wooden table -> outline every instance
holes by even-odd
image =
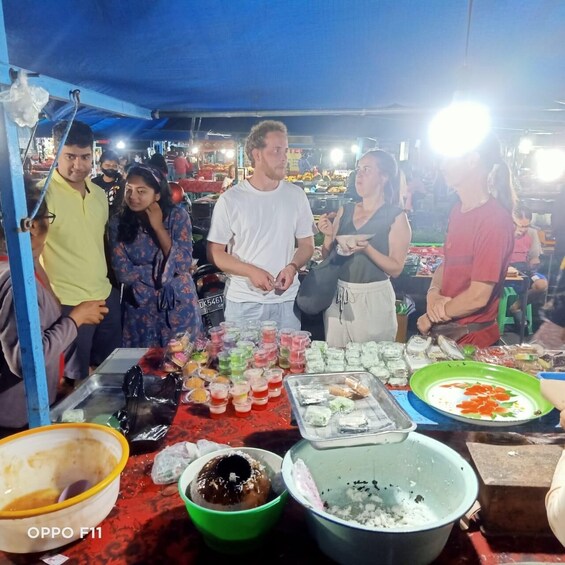
[[[216,554],[207,548],[192,524],[177,491],[177,485],[158,486],[152,483],[150,473],[155,453],[131,456],[122,475],[120,493],[116,506],[100,526],[99,535],[88,537],[55,551],[69,558],[68,564],[98,565],[180,563],[263,565],[267,563],[291,565],[331,564],[330,560],[322,554],[308,532],[303,509],[291,499],[287,504],[282,518],[273,531],[265,548],[242,559]],[[203,438],[237,447],[245,445],[263,448],[283,455],[300,437],[297,427],[292,426],[289,403],[285,396],[270,404],[265,412],[254,412],[246,419],[237,418],[231,411],[222,420],[211,420],[205,410],[182,405],[163,445],[171,445],[180,441],[194,441]],[[480,532],[477,524],[472,524],[470,531],[462,531],[456,523],[445,548],[434,565],[493,565],[524,562],[565,562],[565,549],[553,538],[525,539],[506,538],[487,539]],[[138,360],[144,349],[120,350],[115,351],[99,368],[99,372],[114,373],[122,372]],[[464,446],[467,435],[461,431],[454,433],[447,430],[460,428],[457,424],[449,426],[447,422],[435,422],[435,432],[425,432],[456,447]],[[38,563],[38,555],[8,555],[0,553],[0,565]],[[431,429],[432,424],[426,424],[426,414],[420,414],[419,430]],[[412,403],[408,394],[394,393],[402,400],[402,394]],[[422,408],[414,402],[414,410]]]

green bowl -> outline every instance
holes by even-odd
[[[219,511],[204,508],[196,504],[186,496],[186,490],[205,464],[215,457],[235,451],[242,451],[264,464],[272,482],[276,474],[280,473],[282,465],[282,458],[274,453],[262,449],[242,447],[235,449],[226,449],[213,452],[198,458],[187,467],[179,479],[179,492],[194,525],[203,536],[205,543],[212,549],[223,553],[236,554],[254,550],[262,545],[267,534],[279,520],[287,497],[287,491],[283,490],[276,498],[261,506],[254,509],[238,511]]]

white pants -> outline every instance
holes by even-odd
[[[332,347],[345,347],[348,342],[382,341],[394,341],[397,333],[397,323],[395,303],[395,293],[389,280],[361,284],[344,282],[339,279],[337,289],[331,305],[324,313],[325,334],[328,345]]]
[[[301,329],[301,321],[294,301],[287,301],[280,303],[269,303],[265,304],[246,302],[234,302],[226,299],[226,303],[224,316],[226,321],[239,323],[251,320],[266,321],[276,321],[279,329],[285,328],[299,330]]]

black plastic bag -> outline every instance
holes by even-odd
[[[336,292],[338,279],[343,265],[349,258],[338,254],[335,245],[327,258],[318,265],[313,267],[302,281],[296,297],[296,303],[299,309],[306,314],[311,315],[315,315],[327,309],[331,304]]]
[[[163,378],[152,376],[144,376],[140,367],[136,365],[129,369],[125,374],[122,388],[126,398],[126,406],[115,415],[120,423],[120,428],[128,440],[132,453],[138,453],[152,451],[158,448],[159,444],[164,438],[176,415],[182,390],[182,377],[176,373],[172,373]]]

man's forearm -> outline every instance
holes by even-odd
[[[305,265],[311,258],[314,252],[314,245],[313,241],[299,244],[295,252],[291,263],[294,263],[297,268],[299,269]]]
[[[488,302],[488,297],[486,301],[484,296],[475,294],[468,289],[448,302],[445,306],[445,311],[446,315],[453,319],[461,318],[473,314],[485,306]]]
[[[228,274],[237,275],[246,277],[250,277],[250,272],[253,267],[253,265],[244,262],[225,251],[213,250],[215,251],[208,251],[208,259],[219,268],[219,269]]]

